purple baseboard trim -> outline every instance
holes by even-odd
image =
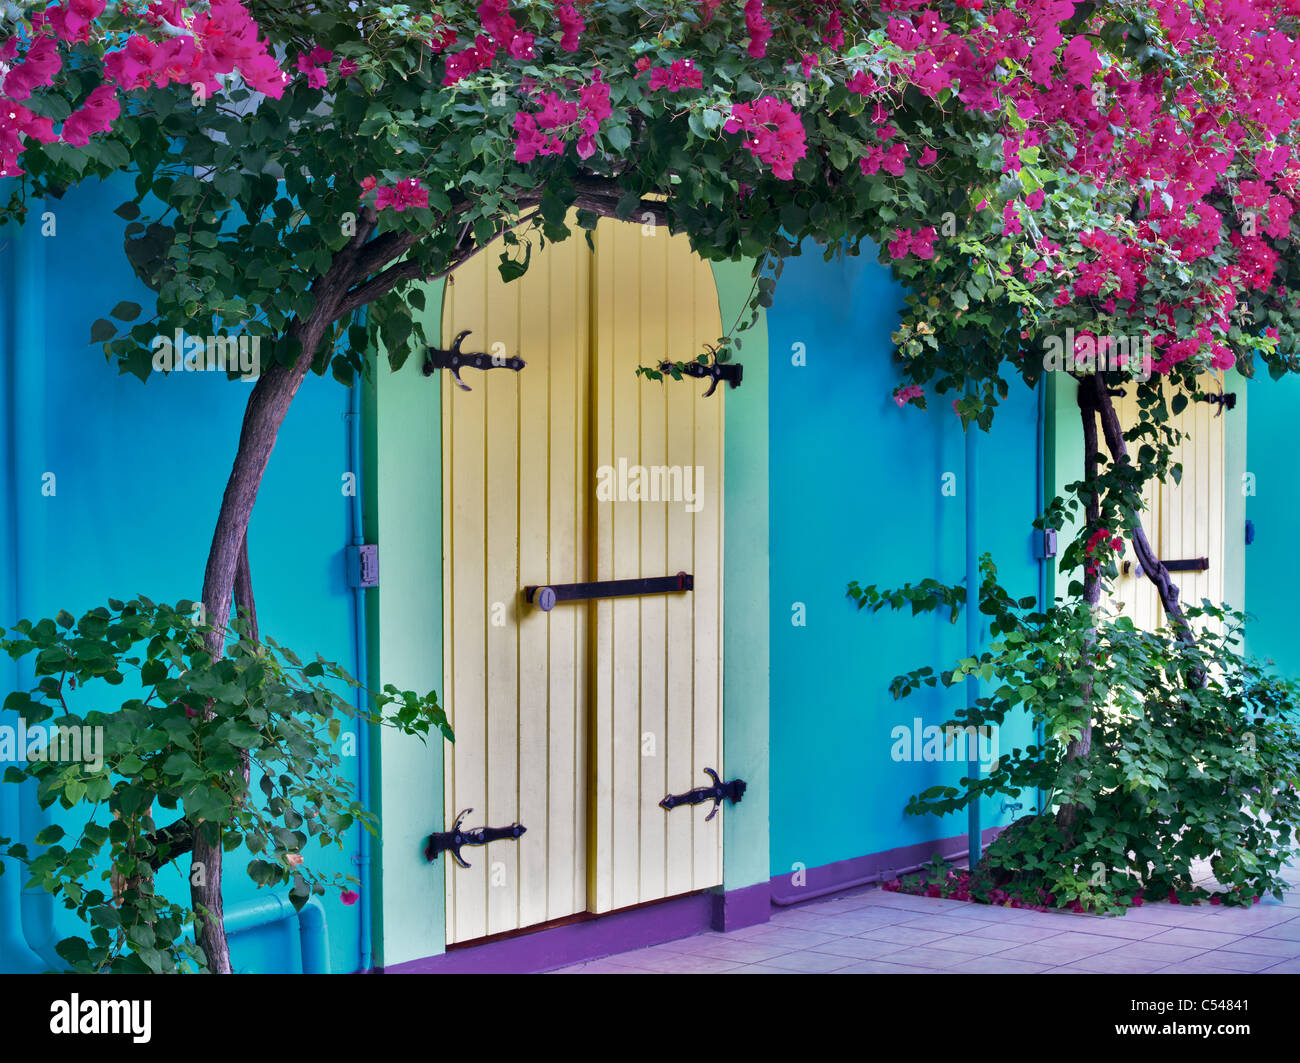
[[[790,872],[772,877],[770,887],[772,903],[779,906],[796,905],[837,888],[851,888],[853,884],[891,870],[895,872],[929,862],[936,853],[948,860],[963,860],[968,854],[968,835],[962,834],[950,838],[918,843],[804,870],[800,873],[801,881],[795,882],[796,872]],[[981,835],[982,845],[987,846],[1005,827],[994,827],[983,830]]]
[[[700,893],[613,913],[604,916],[487,943],[385,968],[385,974],[439,973],[539,973],[617,953],[687,937],[710,929],[714,898],[712,894]]]
[[[764,882],[749,887],[713,894],[713,911],[712,928],[719,932],[728,932],[767,922],[771,914],[771,883]]]
[[[403,974],[510,973],[539,973],[627,951],[668,942],[709,930],[728,932],[768,921],[774,906],[787,906],[814,900],[816,895],[844,888],[888,870],[898,871],[928,862],[937,853],[949,860],[961,860],[967,853],[967,835],[915,844],[805,870],[800,886],[792,885],[792,872],[772,877],[769,882],[726,892],[703,892],[490,942],[388,967],[375,973]],[[981,832],[984,846],[991,842],[1005,827],[993,827]]]

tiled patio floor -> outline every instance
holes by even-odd
[[[1289,892],[1281,902],[1270,897],[1247,909],[1149,903],[1118,918],[1027,911],[892,893],[874,887],[775,912],[769,923],[728,933],[706,933],[565,968],[557,973],[1073,973],[1300,973],[1300,890]]]

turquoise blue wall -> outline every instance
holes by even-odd
[[[85,187],[50,205],[57,219],[57,236],[5,231],[0,240],[0,492],[6,509],[0,522],[0,624],[85,608],[138,594],[169,601],[199,596],[207,550],[250,385],[203,373],[182,373],[148,382],[120,377],[87,342],[91,322],[125,298],[148,306],[147,291],[133,278],[121,249],[122,222],[110,213],[130,191]],[[262,631],[300,652],[320,653],[356,672],[351,605],[344,565],[349,504],[341,489],[347,466],[347,391],[332,381],[311,378],[299,394],[280,437],[251,523],[250,559]],[[281,921],[231,938],[235,967],[251,971],[293,971],[300,967],[299,931],[294,920]],[[332,970],[354,971],[358,955],[359,907],[345,907],[332,894],[325,899]],[[18,969],[31,961],[17,941],[19,867],[0,877],[0,970]],[[226,858],[226,915],[262,897],[243,873],[249,854],[236,852]],[[321,871],[354,873],[355,837],[347,852],[309,850],[309,858]],[[0,834],[16,835],[20,801],[17,786],[0,785]],[[159,890],[186,901],[189,894],[179,870],[159,874]],[[38,896],[29,896],[27,938],[53,909]],[[7,659],[0,663],[0,692],[30,683]],[[61,908],[54,914],[56,939],[73,933],[80,924]],[[42,496],[41,473],[57,475],[57,495]],[[14,295],[36,284],[28,305],[15,305]],[[356,783],[356,761],[344,760],[345,775]]]
[[[938,667],[965,653],[964,622],[902,613],[860,614],[844,592],[849,580],[893,586],[930,577],[957,584],[964,580],[964,437],[948,396],[929,395],[929,411],[897,407],[890,396],[900,377],[889,356],[903,293],[872,255],[825,264],[818,248],[808,247],[804,256],[788,262],[768,317],[771,357],[771,870],[776,875],[965,833],[966,817],[903,817],[906,798],[933,784],[956,784],[966,764],[895,762],[891,757],[893,727],[944,723],[964,701],[964,691],[927,691],[896,703],[887,688],[895,674],[926,664]],[[1036,397],[1023,386],[998,412],[991,437],[980,435],[979,551],[993,553],[1002,583],[1018,596],[1037,595],[1038,567],[1031,554],[1031,523],[1035,515]],[[1025,722],[1000,734],[1002,749],[1028,741],[1030,727]],[[985,830],[1011,818],[986,801],[981,822]],[[806,606],[806,627],[792,624],[794,602]],[[806,346],[806,366],[791,364],[796,343]],[[955,495],[943,495],[944,473],[952,473]],[[1032,811],[1032,795],[1022,795],[1026,812]]]
[[[1248,479],[1244,515],[1255,524],[1255,541],[1243,547],[1245,559],[1246,609],[1256,619],[1247,629],[1248,649],[1253,655],[1274,660],[1281,672],[1293,676],[1300,675],[1300,642],[1295,601],[1294,581],[1297,534],[1300,530],[1300,479],[1296,474],[1294,438],[1296,412],[1300,405],[1300,380],[1292,376],[1276,382],[1263,373],[1248,384],[1249,408],[1245,470],[1254,477],[1253,486]],[[1231,480],[1224,486],[1229,494],[1242,491],[1241,483]],[[1231,545],[1242,531],[1230,526],[1227,531]]]

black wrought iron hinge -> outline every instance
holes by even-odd
[[[450,349],[446,350],[431,347],[427,349],[423,372],[425,376],[430,376],[437,369],[448,369],[460,390],[471,391],[470,387],[464,383],[459,374],[461,369],[468,367],[486,371],[497,368],[503,368],[518,372],[526,368],[526,363],[518,357],[506,357],[487,354],[462,352],[461,346],[466,337],[471,334],[471,330],[464,330],[456,336]]]
[[[1209,394],[1197,396],[1197,401],[1205,402],[1216,405],[1220,407],[1219,411],[1216,413],[1216,417],[1221,415],[1224,409],[1231,410],[1235,408],[1237,397],[1236,393],[1229,392],[1225,393],[1221,393],[1215,394]]]
[[[670,810],[680,805],[696,805],[710,801],[714,801],[714,807],[705,818],[706,822],[713,819],[725,798],[734,804],[740,801],[747,787],[747,783],[741,779],[735,779],[724,783],[712,768],[704,768],[705,773],[713,779],[713,786],[699,787],[678,795],[669,794],[658,804],[666,810]]]
[[[486,845],[494,841],[518,839],[527,829],[517,822],[508,827],[484,827],[461,830],[463,819],[474,809],[466,808],[457,817],[450,831],[433,833],[426,839],[425,852],[426,859],[432,863],[443,852],[448,852],[462,868],[470,868],[470,864],[463,859],[460,853],[461,848],[468,845],[475,846]]]

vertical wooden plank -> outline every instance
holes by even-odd
[[[586,774],[587,625],[582,607],[545,613],[523,604],[521,588],[528,583],[577,582],[590,578],[587,565],[588,421],[588,252],[575,241],[547,248],[524,279],[506,286],[488,255],[467,264],[449,285],[444,314],[444,344],[463,328],[473,330],[468,349],[522,356],[528,366],[522,373],[466,371],[467,393],[444,378],[445,541],[447,698],[458,738],[448,751],[448,809],[475,808],[466,825],[522,823],[529,829],[517,842],[495,844],[479,852],[470,869],[448,867],[449,944],[567,916],[586,907]]]
[[[639,651],[640,691],[638,816],[640,841],[638,899],[666,896],[667,818],[658,804],[666,792],[664,767],[670,747],[666,740],[666,668],[671,652],[667,624],[668,596],[651,596],[639,600]],[[640,349],[647,358],[672,349],[673,305],[666,285],[669,272],[668,232],[657,226],[649,236],[640,226],[622,225],[616,229],[630,261],[636,262],[643,310],[640,320]],[[635,381],[640,414],[640,433],[633,462],[651,473],[666,462],[668,385],[635,377],[635,367],[623,364],[621,371]],[[642,576],[668,575],[668,558],[667,517],[677,503],[651,498],[628,507],[639,515],[639,553]]]
[[[699,391],[695,400],[694,465],[703,471],[703,484],[699,485],[701,508],[694,516],[696,583],[695,602],[695,657],[694,738],[695,776],[701,778],[705,765],[725,775],[721,735],[722,632],[723,454],[725,387],[706,399]],[[707,823],[708,808],[702,806],[694,810],[692,868],[695,889],[704,888],[721,882],[722,813]],[[716,294],[708,267],[699,262],[696,271],[693,330],[697,349],[721,333]]]
[[[640,470],[672,489],[672,501],[637,500],[600,502],[596,544],[598,578],[632,578],[686,570],[696,574],[693,594],[616,601],[598,606],[595,670],[602,678],[595,693],[598,801],[593,829],[593,910],[605,911],[721,882],[721,816],[704,826],[709,807],[680,808],[666,814],[657,804],[667,792],[680,792],[705,782],[704,765],[721,770],[720,690],[722,394],[703,399],[705,385],[693,380],[651,383],[635,377],[636,366],[694,358],[722,332],[710,268],[692,255],[686,239],[643,235],[640,228],[610,222],[598,229],[596,316],[598,378],[596,463],[609,466],[625,484]],[[705,469],[701,511],[688,511],[686,470],[693,486],[696,466]],[[642,756],[642,737],[655,738],[655,757]]]
[[[503,851],[491,857],[494,863],[512,849],[518,853],[518,907],[514,925],[527,926],[546,921],[549,916],[550,857],[553,833],[549,795],[550,744],[548,710],[551,690],[549,682],[549,620],[524,603],[520,589],[524,584],[547,582],[552,526],[548,496],[550,448],[554,445],[549,407],[553,349],[552,313],[560,320],[566,306],[553,304],[557,275],[562,276],[564,257],[562,245],[535,263],[541,269],[526,287],[522,282],[504,286],[506,293],[515,288],[518,310],[518,332],[504,341],[506,354],[524,358],[527,368],[516,376],[499,370],[483,375],[495,377],[515,376],[518,390],[517,490],[518,568],[512,585],[500,588],[508,629],[517,633],[518,683],[517,766],[518,818],[528,829],[527,844],[494,847]],[[555,425],[556,431],[564,432],[568,426]]]
[[[590,910],[600,912],[613,909],[613,799],[614,789],[613,602],[598,600],[591,605],[590,670],[588,807],[589,811],[588,898]],[[593,240],[598,248],[593,263],[591,376],[593,393],[592,461],[593,471],[610,464],[614,432],[613,370],[615,265],[605,228],[598,228]],[[608,498],[596,497],[593,491],[590,547],[590,565],[595,580],[613,579],[614,503]]]
[[[491,612],[514,600],[518,586],[519,527],[518,510],[519,459],[522,443],[519,437],[519,380],[517,374],[499,371],[473,374],[475,390],[484,392],[486,406],[484,439],[486,479],[483,516],[488,574],[483,590],[485,607]],[[519,670],[517,625],[499,626],[489,618],[482,667],[487,677],[487,740],[488,762],[485,805],[475,807],[493,824],[514,822],[519,812]],[[513,929],[517,926],[518,845],[502,845],[486,851],[481,862],[489,873],[487,935]],[[520,284],[491,297],[490,310],[476,336],[490,352],[499,342],[509,351],[517,350],[520,331]],[[484,256],[483,269],[490,269],[490,257]]]
[[[526,582],[576,583],[588,578],[587,505],[591,479],[588,450],[590,397],[589,319],[590,255],[584,242],[574,240],[550,249],[555,258],[550,296],[548,400],[538,414],[551,422],[546,474],[549,555],[536,576],[529,575]],[[580,605],[534,619],[546,631],[549,688],[547,711],[542,719],[549,745],[547,770],[548,844],[547,919],[557,918],[586,908],[586,800],[587,608]],[[534,518],[525,511],[524,522]]]
[[[449,590],[444,604],[448,670],[448,711],[458,740],[447,749],[447,817],[450,822],[465,806],[486,811],[488,753],[487,678],[481,666],[486,654],[486,614],[483,590],[488,577],[483,529],[482,501],[486,476],[485,453],[486,412],[484,391],[466,393],[454,391],[448,374],[443,374],[443,406],[449,444],[443,448],[450,475],[445,476],[450,527],[446,542]],[[458,869],[448,860],[448,943],[484,935],[487,926],[486,869],[480,860],[470,869]],[[469,270],[448,287],[447,298],[453,313],[443,315],[446,331],[454,320],[482,321],[486,297],[481,270]],[[444,331],[444,344],[451,337]]]
[[[612,776],[613,906],[619,908],[637,903],[640,897],[640,724],[641,602],[623,597],[612,602],[612,641],[613,662]],[[648,357],[643,338],[643,313],[661,313],[659,302],[644,303],[639,258],[635,244],[619,237],[621,227],[606,226],[610,231],[608,252],[613,260],[612,314],[614,323],[613,344],[610,350],[613,430],[610,463],[618,471],[638,464],[641,426],[640,383],[633,370]],[[619,499],[612,504],[612,579],[645,577],[640,547],[640,504]]]
[[[696,600],[709,590],[697,566],[694,533],[695,516],[682,503],[667,506],[668,552],[666,572],[688,571],[696,575],[696,589],[690,596],[669,596],[666,604],[668,625],[666,733],[659,752],[664,765],[663,793],[682,793],[706,781],[694,754]],[[666,311],[670,322],[668,360],[685,360],[697,355],[696,290],[701,280],[693,270],[679,268],[681,248],[675,248],[668,271]],[[662,385],[668,398],[668,430],[666,460],[668,466],[695,471],[695,418],[702,386],[695,381],[671,382]],[[670,896],[694,889],[694,818],[687,810],[679,809],[665,815],[667,860],[665,894]],[[710,470],[705,470],[704,491],[714,490]],[[668,240],[663,230],[656,239]]]

